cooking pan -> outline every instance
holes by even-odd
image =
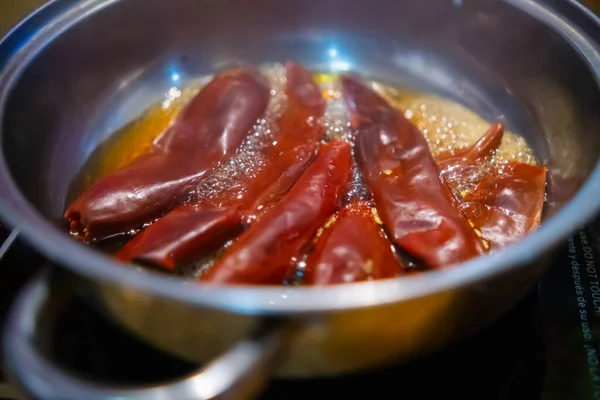
[[[37,398],[83,399],[246,398],[254,396],[271,376],[301,377],[343,374],[391,363],[404,363],[464,338],[492,322],[518,302],[537,281],[549,259],[573,229],[596,214],[600,205],[600,112],[600,55],[595,38],[600,37],[600,25],[592,14],[572,1],[494,0],[351,0],[220,0],[55,0],[22,21],[0,44],[0,217],[58,266],[39,275],[16,300],[4,336],[4,361],[12,376],[25,392]],[[295,60],[314,70],[357,71],[382,82],[409,86],[449,97],[523,135],[549,170],[548,195],[542,227],[529,237],[499,252],[452,268],[399,279],[322,288],[291,287],[207,286],[124,265],[70,238],[61,219],[71,183],[95,146],[163,96],[171,88],[240,63],[261,63]],[[44,346],[47,318],[68,292],[83,296],[119,325],[157,347],[200,364],[199,371],[176,382],[166,382],[150,387],[123,388],[82,378],[56,364]]]

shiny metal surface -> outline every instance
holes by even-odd
[[[411,2],[356,2],[336,19],[325,18],[341,5],[332,0],[307,8],[303,0],[282,4],[275,0],[248,9],[249,15],[230,15],[229,10],[241,4],[234,0],[224,1],[205,9],[201,2],[174,1],[167,8],[161,0],[134,1],[89,0],[69,8],[69,2],[55,1],[35,15],[45,23],[37,32],[38,19],[20,26],[24,33],[38,32],[24,43],[19,30],[2,43],[1,54],[11,55],[0,77],[3,128],[0,178],[3,215],[46,253],[88,277],[105,279],[153,291],[162,296],[249,313],[307,312],[362,307],[404,300],[488,278],[533,260],[531,249],[542,252],[552,247],[577,223],[596,212],[598,136],[592,135],[600,123],[595,107],[599,99],[595,76],[600,64],[598,54],[585,34],[534,1],[514,1],[520,8],[525,6],[554,27],[548,27],[504,1],[435,2],[426,10]],[[524,134],[550,169],[552,181],[548,208],[551,216],[540,231],[498,255],[478,259],[457,268],[394,281],[323,289],[300,289],[237,287],[219,288],[186,284],[128,268],[72,240],[59,225],[70,181],[96,144],[171,88],[174,69],[184,81],[240,61],[261,62],[286,59],[299,59],[312,68],[352,68],[393,83],[406,82],[452,96],[486,116],[506,122],[513,129]],[[329,47],[338,47],[339,60],[329,59]],[[225,31],[217,21],[227,21],[231,26]],[[502,31],[502,27],[510,22],[515,27]]]
[[[303,320],[277,373],[296,376],[325,375],[351,371],[393,361],[403,362],[450,343],[488,324],[512,306],[535,283],[553,249],[576,226],[597,213],[600,203],[600,136],[599,91],[600,55],[594,38],[600,37],[598,22],[573,2],[518,0],[433,0],[426,2],[378,0],[348,2],[340,0],[260,0],[250,5],[241,0],[203,1],[173,0],[89,0],[78,2],[56,0],[24,23],[0,44],[0,57],[4,65],[0,78],[0,214],[47,255],[79,275],[87,296],[95,295],[99,305],[141,337],[173,353],[200,362],[210,360],[241,339],[267,315],[296,316]],[[71,179],[98,142],[163,96],[169,88],[236,63],[280,61],[293,58],[314,69],[355,70],[392,84],[407,84],[449,96],[491,119],[502,121],[527,138],[551,173],[545,222],[538,232],[500,253],[474,260],[456,268],[395,280],[322,288],[215,287],[184,282],[127,267],[72,240],[60,224]]]

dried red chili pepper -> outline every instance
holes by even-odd
[[[293,258],[300,256],[313,239],[317,231],[332,214],[337,210],[342,192],[350,177],[351,159],[351,149],[349,143],[337,141],[322,145],[316,160],[309,166],[287,194],[270,210],[260,218],[227,249],[225,253],[200,280],[215,283],[256,284],[281,283],[289,274]]]
[[[249,186],[246,198],[248,202],[244,206],[250,219],[255,218],[272,206],[289,190],[309,164],[314,160],[319,147],[319,143],[323,136],[323,129],[319,120],[323,117],[325,110],[325,101],[319,88],[310,73],[297,63],[286,63],[286,85],[287,107],[278,123],[279,131],[275,138],[277,144],[267,149],[266,156],[267,161],[266,166],[259,176]]]
[[[65,217],[70,223],[72,232],[85,241],[100,239],[130,231],[154,220],[181,201],[202,177],[238,148],[258,118],[265,113],[269,98],[269,83],[256,69],[245,68],[226,72],[218,75],[195,96],[166,131],[158,137],[149,153],[136,159],[132,163],[115,173],[102,179],[77,198],[66,210]]]
[[[243,222],[241,211],[246,219],[254,219],[280,199],[289,189],[315,157],[322,134],[322,127],[317,122],[323,115],[325,108],[325,102],[318,87],[309,72],[297,63],[286,63],[286,86],[287,106],[277,124],[273,140],[275,144],[265,150],[265,166],[256,177],[244,181],[245,191],[244,197],[237,197],[237,194],[223,193],[209,204],[182,205],[170,212],[129,242],[119,254],[118,258],[124,261],[136,260],[161,266],[168,269],[174,269],[177,264],[192,261],[221,245],[241,231]],[[226,204],[226,208],[215,209],[214,203]]]
[[[329,222],[317,242],[314,250],[307,259],[304,274],[305,283],[311,285],[329,285],[365,281],[373,279],[379,280],[404,275],[404,268],[393,252],[391,244],[374,218],[371,206],[365,202],[358,202],[349,204],[336,215],[334,222]]]
[[[494,151],[498,149],[501,144],[504,134],[504,128],[502,124],[493,124],[488,130],[484,136],[471,147],[461,150],[453,154],[446,153],[439,156],[437,160],[441,167],[442,172],[457,165],[464,164],[473,164],[482,158],[491,155]]]
[[[483,238],[490,242],[492,248],[499,248],[519,240],[536,229],[540,225],[545,198],[546,180],[547,169],[543,167],[512,163],[503,167],[503,172],[495,177],[492,181],[480,186],[477,190],[487,194],[485,201],[479,205],[470,202],[468,197],[464,199],[463,211],[474,223],[481,230]]]
[[[512,162],[494,167],[491,171],[482,170],[480,163],[486,163],[480,159],[491,155],[500,145],[504,131],[502,125],[492,125],[484,137],[471,147],[453,156],[442,155],[439,160],[442,180],[453,190],[458,206],[468,219],[471,225],[476,229],[492,248],[502,247],[520,239],[535,229],[540,224],[545,196],[546,176],[547,168]],[[466,185],[469,190],[461,190],[461,185]]]
[[[158,229],[148,229],[143,231],[125,246],[117,255],[117,259],[124,261],[129,261],[134,259],[170,270],[174,270],[179,263],[193,261],[194,255],[198,253],[198,249],[202,249],[203,253],[209,253],[217,250],[225,242],[242,231],[241,215],[236,207],[211,208],[203,208],[194,213],[195,205],[176,208],[156,223]],[[186,227],[183,233],[181,226]]]
[[[504,127],[500,124],[493,124],[484,136],[472,146],[454,153],[447,152],[442,154],[437,157],[437,161],[440,168],[440,179],[451,189],[455,202],[455,207],[462,208],[463,203],[461,200],[461,188],[466,184],[473,186],[481,182],[482,176],[489,178],[491,175],[483,174],[482,159],[489,156],[500,146],[504,133]]]
[[[359,130],[356,139],[355,155],[367,184],[372,191],[379,214],[392,238],[403,250],[432,268],[443,268],[462,262],[485,253],[484,245],[464,216],[454,207],[451,193],[439,178],[440,172],[423,135],[416,127],[382,97],[352,76],[342,76],[342,83],[344,96],[351,113],[353,126]]]

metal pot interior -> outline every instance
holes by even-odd
[[[313,69],[352,70],[390,84],[407,85],[453,98],[492,121],[500,121],[526,138],[550,172],[547,218],[569,202],[594,169],[600,152],[600,136],[594,134],[600,126],[600,95],[594,71],[568,39],[554,29],[508,2],[492,1],[431,0],[425,3],[406,0],[345,1],[341,0],[259,0],[251,2],[240,0],[204,1],[176,0],[92,0],[56,17],[64,26],[59,35],[29,59],[6,99],[2,121],[1,150],[9,173],[24,197],[40,214],[56,223],[55,234],[67,235],[62,218],[70,185],[92,150],[104,139],[161,98],[172,86],[185,86],[187,82],[231,65],[296,60]],[[593,198],[580,207],[596,208]],[[43,28],[35,37],[45,37]]]

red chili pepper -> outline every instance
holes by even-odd
[[[488,241],[492,248],[500,248],[519,240],[536,229],[540,225],[545,198],[547,168],[517,163],[510,163],[501,167],[502,172],[481,181],[472,191],[461,198],[461,209],[475,227],[480,230],[483,238]]]
[[[432,268],[444,268],[467,260],[485,253],[484,245],[464,216],[454,207],[451,193],[439,178],[440,172],[423,135],[416,127],[382,97],[352,76],[344,76],[342,80],[343,92],[352,116],[353,126],[358,129],[355,150],[357,162],[363,173],[367,185],[372,190],[379,214],[393,240],[406,252]]]
[[[494,151],[498,149],[501,144],[504,134],[504,128],[502,124],[493,124],[482,138],[469,148],[458,151],[455,155],[443,154],[438,157],[438,163],[440,163],[443,171],[454,165],[463,164],[473,164],[482,158],[491,155]]]
[[[347,142],[336,141],[322,145],[318,157],[306,170],[285,196],[236,240],[220,259],[201,277],[202,281],[217,283],[256,284],[282,283],[288,275],[293,263],[293,258],[300,256],[313,239],[318,230],[324,223],[338,208],[343,189],[350,179],[351,159],[351,147]]]
[[[277,144],[267,149],[266,157],[268,161],[262,173],[250,185],[246,198],[250,202],[243,207],[248,210],[248,216],[252,219],[263,213],[277,202],[292,186],[310,163],[314,160],[319,147],[319,143],[323,136],[323,130],[320,120],[323,116],[325,111],[325,101],[320,90],[310,73],[297,63],[286,63],[286,79],[287,110],[283,114],[279,122],[279,133],[275,139]]]
[[[490,199],[488,203],[490,210],[489,219],[481,226],[482,236],[492,244],[492,248],[505,246],[522,238],[533,231],[540,225],[545,200],[547,168],[543,167],[521,164],[506,166],[504,173],[497,178],[493,189],[490,188]]]
[[[473,186],[480,182],[482,175],[482,167],[479,160],[491,155],[500,146],[504,133],[504,127],[500,124],[493,124],[484,136],[472,146],[466,149],[460,150],[454,154],[450,153],[445,153],[438,156],[437,161],[440,168],[440,179],[446,184],[453,194],[455,207],[462,208],[463,203],[461,200],[460,187],[466,184]],[[490,177],[487,174],[483,176]]]
[[[200,248],[204,254],[216,251],[225,242],[242,231],[241,215],[236,207],[210,208],[194,211],[195,206],[186,206],[175,209],[156,223],[158,229],[147,229],[143,231],[131,241],[118,253],[117,258],[123,261],[129,261],[133,259],[155,265],[159,265],[168,270],[174,270],[179,263],[193,261],[193,255],[197,254]],[[185,232],[182,232],[181,226],[185,226]]]
[[[545,196],[546,178],[546,168],[513,162],[495,167],[491,172],[481,173],[481,167],[477,165],[481,158],[488,156],[500,146],[504,131],[502,125],[493,125],[482,139],[472,147],[454,156],[442,156],[439,162],[442,170],[440,175],[450,188],[456,187],[458,182],[462,181],[468,183],[469,191],[454,190],[454,195],[460,208],[474,228],[479,232],[492,248],[503,247],[520,239],[535,229],[540,224]]]
[[[304,274],[305,283],[311,285],[329,285],[390,278],[404,275],[404,267],[394,254],[391,244],[374,218],[371,206],[365,202],[351,203],[339,212],[330,226],[325,228],[318,240],[314,250],[308,257]]]
[[[167,130],[157,138],[150,152],[136,159],[132,163],[115,173],[102,179],[81,195],[66,210],[65,217],[70,223],[72,232],[85,241],[100,239],[139,228],[159,217],[182,200],[204,175],[238,148],[258,118],[264,114],[269,100],[269,86],[265,78],[255,69],[246,68],[226,72],[218,75],[208,84],[199,93],[181,113]]]
[[[278,201],[289,189],[315,157],[322,134],[322,127],[316,122],[324,115],[325,103],[320,91],[309,72],[296,63],[288,63],[286,77],[287,107],[277,124],[273,140],[275,144],[265,150],[265,166],[255,177],[243,182],[245,195],[238,199],[237,194],[223,193],[209,204],[182,205],[164,216],[128,243],[117,257],[124,261],[136,260],[154,264],[173,270],[177,264],[192,261],[199,258],[238,234],[242,229],[243,222],[241,212],[245,214],[245,219],[254,219]],[[227,204],[226,208],[215,209],[214,203]]]

